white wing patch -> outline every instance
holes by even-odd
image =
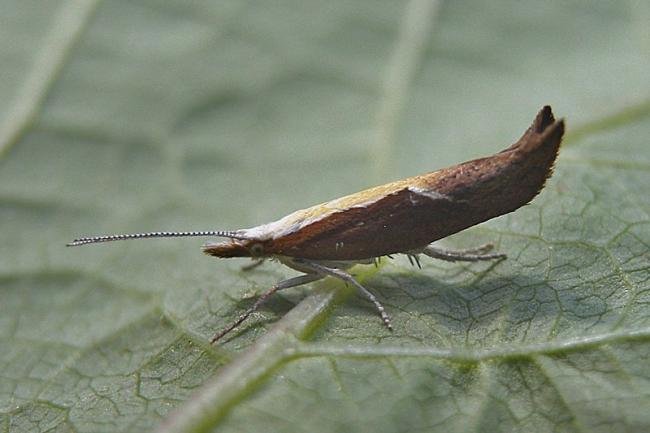
[[[411,186],[406,189],[413,193],[431,200],[450,200],[450,197],[444,194],[439,193],[433,190],[420,188]],[[413,198],[411,200],[413,203]]]
[[[264,240],[273,239],[277,239],[292,233],[296,232],[309,225],[324,219],[335,213],[340,212],[353,208],[361,208],[366,207],[384,197],[374,197],[364,202],[358,203],[347,208],[340,207],[341,199],[338,199],[305,209],[296,211],[276,221],[244,230],[246,236],[256,239]]]
[[[386,195],[376,194],[372,194],[366,201],[361,200],[348,207],[344,207],[347,203],[348,197],[337,199],[308,208],[296,211],[276,221],[244,230],[245,235],[253,239],[265,240],[272,239],[277,239],[292,233],[296,232],[309,225],[324,219],[333,214],[353,208],[361,208],[366,207],[386,197]],[[411,186],[406,188],[410,194],[409,199],[413,205],[417,205],[423,200],[450,200],[450,197],[432,190]],[[387,195],[399,193],[399,190],[391,190]]]

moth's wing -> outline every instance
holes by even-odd
[[[445,196],[434,191],[416,187],[404,187],[370,202],[350,207],[330,214],[326,217],[306,224],[297,230],[273,241],[267,248],[270,253],[311,259],[352,260],[376,257],[422,247],[436,239],[444,237],[454,232],[456,225],[453,218],[467,208],[464,203],[457,203]]]
[[[266,246],[266,251],[273,254],[314,259],[345,260],[363,259],[421,248],[432,242],[487,220],[513,211],[524,205],[537,195],[552,172],[564,131],[563,120],[555,120],[549,106],[541,109],[532,124],[519,141],[502,152],[429,173],[373,188],[294,213],[271,225],[273,233],[282,235],[273,237]]]
[[[542,108],[537,114],[536,117],[531,125],[523,134],[518,141],[511,146],[503,150],[501,153],[516,149],[529,143],[537,136],[542,134],[551,126],[556,123],[551,107],[547,105]]]

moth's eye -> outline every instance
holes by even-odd
[[[250,252],[252,256],[260,256],[264,254],[264,249],[263,245],[259,243],[254,243],[250,248]]]

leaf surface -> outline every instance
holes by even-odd
[[[346,1],[220,2],[66,0],[46,2],[6,0],[0,18],[0,52],[3,74],[0,90],[0,426],[10,432],[275,431],[435,431],[640,431],[650,429],[650,252],[650,94],[649,9],[643,1],[546,3],[527,1]],[[240,272],[241,261],[216,261],[201,254],[197,239],[137,241],[68,249],[63,246],[77,235],[164,230],[235,229],[272,221],[296,209],[380,183],[494,153],[517,139],[544,103],[567,120],[568,131],[553,178],[531,205],[440,242],[451,249],[491,242],[510,257],[501,263],[454,264],[424,260],[420,271],[403,258],[353,270],[393,316],[394,333],[387,332],[371,305],[334,281],[327,280],[278,295],[220,346],[210,347],[207,340],[253,302],[251,297],[293,272],[271,262],[250,273]]]

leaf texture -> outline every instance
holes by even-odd
[[[457,431],[552,432],[636,432],[650,429],[650,201],[650,113],[648,8],[644,2],[412,1],[113,1],[65,0],[48,2],[3,0],[0,21],[0,227],[0,426],[5,432],[294,431],[452,432]],[[250,273],[240,272],[241,261],[216,261],[201,254],[197,239],[155,240],[66,249],[64,244],[79,235],[157,230],[236,229],[271,221],[292,211],[376,184],[428,171],[498,151],[516,139],[544,103],[567,121],[567,134],[552,179],[531,205],[440,242],[451,249],[492,242],[510,257],[501,263],[455,264],[422,259],[423,270],[411,267],[406,259],[384,260],[379,269],[358,266],[353,272],[380,298],[393,318],[394,333],[386,331],[372,307],[350,289],[328,280],[278,295],[220,346],[212,347],[206,341],[252,303],[252,296],[292,272],[271,262]]]

